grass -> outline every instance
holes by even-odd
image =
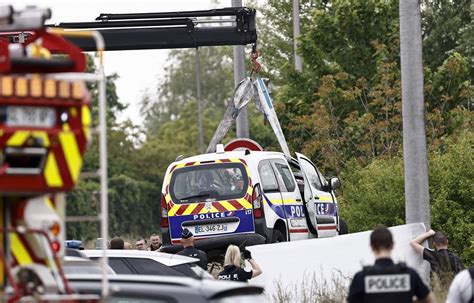
[[[307,275],[306,274],[301,285],[291,284],[293,285],[283,285],[282,281],[280,280],[275,281],[276,290],[276,294],[272,294],[269,299],[273,302],[284,303],[295,302],[308,303],[312,302],[325,303],[336,303],[346,302],[348,286],[350,281],[348,277],[344,277],[340,271],[337,275],[333,275],[330,281],[322,279],[319,279],[315,273]]]
[[[268,294],[270,302],[287,303],[291,303],[295,302],[308,303],[316,302],[321,303],[335,303],[346,302],[349,286],[352,279],[348,277],[344,277],[340,271],[329,280],[321,279],[314,273],[311,275],[305,275],[304,282],[300,285],[293,284],[289,285],[285,285],[281,280],[276,280],[275,284],[276,294]],[[452,276],[441,279],[435,276],[431,282],[431,289],[435,298],[436,302],[445,302]]]
[[[440,277],[436,275],[435,274],[431,280],[431,289],[435,297],[436,302],[445,302],[446,300],[450,284],[454,277],[455,276],[451,274],[447,274],[446,276]]]

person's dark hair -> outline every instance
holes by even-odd
[[[378,251],[382,249],[389,249],[392,247],[393,243],[393,239],[392,234],[388,228],[384,227],[376,227],[370,236],[370,243],[374,250]]]
[[[435,232],[434,236],[433,237],[433,242],[439,245],[448,245],[448,240],[446,236],[441,232]]]
[[[111,239],[110,244],[110,249],[124,249],[124,242],[122,238],[118,237],[115,237]]]
[[[138,238],[136,241],[136,242],[141,241],[143,240],[145,244],[147,244],[147,240],[143,238]]]
[[[184,228],[182,232],[182,239],[187,239],[192,237],[193,235],[193,234],[188,228]]]

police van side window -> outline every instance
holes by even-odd
[[[324,189],[319,178],[318,173],[316,169],[311,163],[304,159],[301,159],[301,164],[304,171],[308,179],[312,186],[320,190]]]
[[[318,168],[316,166],[316,169],[320,178],[321,182],[323,186],[324,187],[328,187],[329,182],[328,184],[328,182]]]
[[[274,163],[276,169],[276,173],[279,175],[285,186],[283,187],[286,187],[281,190],[287,192],[292,192],[295,190],[296,186],[291,172],[288,166],[282,161],[276,160]]]
[[[258,168],[259,173],[262,185],[263,192],[268,191],[277,191],[279,187],[278,184],[277,180],[272,169],[271,164],[268,160],[264,160],[259,163]]]

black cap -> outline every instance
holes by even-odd
[[[188,228],[184,228],[182,232],[182,237],[183,239],[187,239],[193,236],[193,234]]]

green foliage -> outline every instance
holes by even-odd
[[[135,162],[141,162],[141,159],[137,158],[137,142],[142,134],[140,129],[128,121],[120,124],[116,122],[116,114],[125,108],[118,99],[114,82],[118,76],[114,75],[107,77],[107,119],[109,195],[110,210],[109,217],[111,234],[128,234],[137,235],[140,231],[144,236],[157,231],[160,222],[159,211],[153,211],[159,204],[159,190],[157,186],[144,179]],[[81,179],[76,189],[66,195],[66,216],[91,216],[100,214],[100,186],[98,178]],[[98,222],[80,223],[67,223],[66,232],[68,238],[81,239],[87,241],[99,237]],[[96,172],[99,168],[98,135],[94,134],[85,156],[82,171],[87,172]],[[96,84],[88,86],[91,92],[92,104],[93,124],[98,125],[98,92]],[[95,71],[94,61],[89,60],[89,71]],[[129,224],[129,220],[134,220],[134,225]]]
[[[474,189],[472,185],[474,178],[474,133],[466,131],[456,136],[454,136],[445,142],[446,150],[442,152],[438,150],[432,150],[429,155],[429,174],[432,229],[444,231],[450,240],[450,247],[459,253],[466,264],[474,264],[474,254],[471,246],[474,241]],[[364,167],[353,162],[340,174],[343,180],[342,195],[340,199],[342,216],[347,220],[351,232],[368,230],[379,224],[390,226],[404,224],[405,219],[403,167],[403,159],[399,156],[387,160],[379,159]]]
[[[401,98],[398,1],[372,0],[301,0],[300,4],[301,20],[301,33],[298,52],[303,58],[303,73],[295,73],[293,66],[292,1],[268,1],[260,10],[265,18],[259,18],[259,47],[265,75],[269,75],[275,86],[275,107],[291,150],[301,152],[313,159],[326,174],[339,174],[343,184],[340,200],[342,213],[352,231],[368,230],[377,224],[396,225],[404,223],[404,191],[402,149]],[[425,68],[424,72],[427,136],[430,152],[430,193],[432,224],[434,229],[444,230],[449,235],[451,246],[470,264],[474,259],[472,182],[473,178],[473,124],[472,101],[474,97],[473,74],[473,6],[465,0],[426,0],[422,7]],[[195,49],[172,51],[165,69],[166,75],[155,91],[144,96],[141,109],[146,122],[144,131],[130,122],[118,124],[115,116],[126,107],[118,99],[114,82],[119,75],[111,75],[107,80],[109,170],[110,235],[146,236],[150,233],[159,231],[159,207],[161,184],[166,168],[179,155],[191,156],[198,153]],[[234,91],[231,47],[204,47],[200,49],[204,142],[209,142]],[[99,185],[97,179],[85,179],[67,198],[67,215],[92,215],[98,213]],[[250,136],[268,150],[280,150],[271,129],[251,104],[249,108]],[[87,240],[98,236],[96,223],[72,223],[67,226],[68,236]],[[84,160],[83,171],[95,171],[99,168],[97,141],[95,137]],[[97,123],[97,86],[91,85],[94,122]],[[231,130],[223,143],[233,139],[235,130]],[[96,68],[90,59],[89,66],[92,72]]]
[[[470,247],[474,241],[474,189],[473,185],[474,175],[474,136],[473,132],[466,132],[458,138],[452,138],[446,142],[446,153],[432,153],[430,159],[430,192],[432,225],[436,229],[443,230],[448,236],[451,247],[458,251],[465,262],[472,265],[474,262],[474,252]]]
[[[107,115],[107,123],[109,127],[115,122],[117,114],[127,108],[127,106],[120,102],[116,90],[115,81],[120,77],[115,73],[106,77],[106,93]],[[98,83],[94,81],[95,82],[88,82],[87,86],[91,95],[91,100],[92,110],[91,114],[93,119],[93,125],[98,125]],[[87,54],[87,66],[86,68],[88,73],[97,73],[97,68],[93,57]]]
[[[323,3],[303,6],[302,34],[299,51],[305,63],[302,74],[295,73],[291,68],[281,68],[272,73],[280,86],[276,95],[277,109],[283,129],[292,150],[301,151],[318,163],[321,168],[327,172],[335,173],[343,169],[350,160],[355,159],[360,165],[366,165],[379,158],[390,158],[397,154],[402,142],[401,109],[401,90],[399,52],[398,2],[377,0],[369,1],[354,0],[350,1],[327,1]],[[471,59],[457,52],[450,52],[440,61],[441,65],[431,64],[425,67],[425,96],[427,115],[427,138],[430,145],[441,146],[447,136],[466,128],[472,117],[470,106],[474,93],[470,72]],[[288,3],[271,2],[264,12],[271,18],[277,12],[287,15],[278,17],[276,22],[271,23],[274,33],[266,30],[264,38],[269,45],[287,41],[282,36],[291,28],[291,10]],[[263,55],[292,58],[291,50],[282,49],[285,55],[272,51]],[[453,12],[458,12],[463,4],[451,2]],[[435,33],[442,28],[434,26],[430,37],[436,37]]]
[[[424,41],[423,58],[426,65],[432,68],[440,66],[455,50],[460,51],[463,56],[469,57],[469,50],[465,47],[468,39],[472,40],[472,35],[470,38],[466,35],[470,27],[471,35],[473,22],[472,15],[474,12],[471,0],[423,0],[422,26],[423,38]],[[470,54],[472,59],[473,54],[471,49]]]
[[[151,232],[159,230],[160,222],[160,189],[153,184],[146,182],[133,179],[125,175],[115,175],[109,179],[110,190],[109,191],[109,212],[110,216],[109,223],[109,229],[113,235],[141,235],[147,238]]]
[[[341,179],[343,180],[341,194],[339,200],[342,216],[346,219],[351,232],[369,230],[379,224],[383,224],[387,226],[392,226],[404,224],[405,220],[404,209],[404,192],[403,169],[403,162],[401,158],[397,157],[389,160],[376,160],[364,168],[352,161],[341,174]]]
[[[100,211],[100,186],[97,182],[93,182],[89,180],[80,180],[78,187],[73,191],[66,194],[66,216],[96,216]],[[97,236],[98,238],[100,228],[97,222],[83,223],[73,223],[66,223],[66,235],[68,239],[73,239],[90,240]]]

